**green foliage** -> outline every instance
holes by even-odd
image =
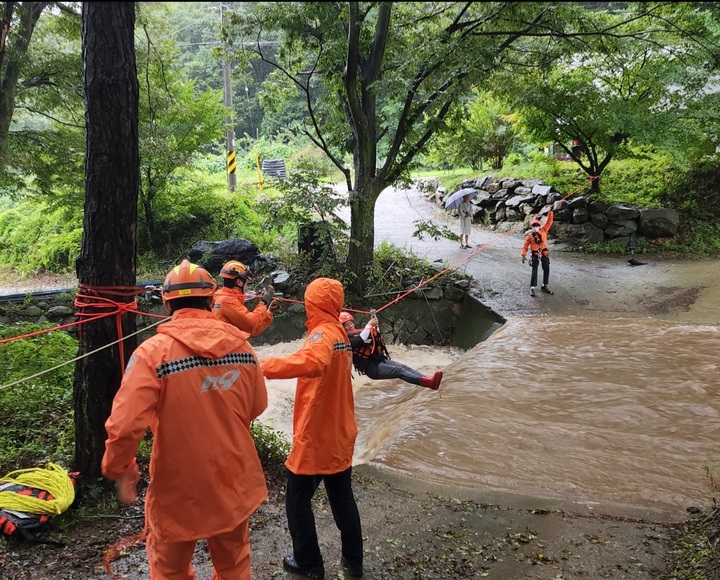
[[[489,162],[493,169],[501,169],[506,158],[521,137],[521,126],[519,114],[512,112],[509,105],[487,91],[473,90],[473,97],[464,107],[462,114],[456,114],[460,118],[453,126],[453,130],[443,132],[436,138],[434,147],[428,155],[428,160],[444,166],[448,165],[463,166],[468,165],[478,171],[484,162]]]
[[[68,466],[73,454],[74,430],[72,401],[74,365],[68,364],[34,378],[30,377],[73,359],[77,352],[77,341],[64,331],[54,331],[29,338],[12,340],[0,347],[0,365],[3,369],[3,384],[7,385],[22,379],[27,379],[14,386],[0,389],[0,465],[15,469],[31,467],[51,461]],[[23,323],[8,327],[0,326],[0,340],[41,331],[54,326]]]
[[[82,189],[84,138],[84,106],[82,92],[82,55],[80,44],[80,18],[69,11],[48,8],[43,11],[36,27],[26,55],[22,56],[23,50],[11,39],[18,36],[19,26],[11,26],[4,63],[2,89],[5,106],[0,121],[2,139],[7,138],[7,144],[0,144],[0,151],[8,153],[2,160],[0,190],[4,194],[16,197],[26,194],[28,190],[51,196],[62,194],[75,194]],[[8,87],[6,73],[19,69],[20,76],[18,86]],[[18,5],[16,15],[30,9],[37,10],[38,5]],[[9,133],[5,134],[5,114],[13,114]],[[14,109],[11,102],[14,96]]]
[[[279,464],[282,465],[290,452],[291,444],[283,434],[270,426],[256,420],[251,424],[251,433],[255,441],[255,445],[262,463],[265,467]]]
[[[353,296],[350,292],[346,298],[346,303],[359,305],[367,303],[368,299],[372,302],[377,302],[376,297],[380,296],[389,299],[397,298],[399,292],[411,289],[436,276],[439,271],[436,266],[419,257],[407,248],[401,248],[384,242],[375,250],[373,263],[367,268],[365,273],[368,282],[365,296]],[[469,277],[454,271],[445,274],[441,279],[445,282],[459,278],[467,279]]]
[[[347,224],[335,214],[338,208],[345,203],[344,198],[335,188],[324,181],[321,174],[311,171],[292,171],[285,180],[269,178],[264,191],[265,197],[258,202],[258,210],[263,215],[266,227],[277,232],[288,246],[298,244],[301,249],[293,267],[305,276],[314,271],[316,275],[334,275],[341,269],[344,262],[344,250],[347,246]]]
[[[66,272],[74,270],[74,263],[79,253],[82,236],[82,217],[80,212],[75,213],[66,208],[61,207],[53,208],[46,199],[26,199],[13,204],[6,204],[5,208],[0,209],[0,238],[4,240],[0,247],[0,261],[5,265],[11,267],[21,274],[26,274],[46,270],[54,272]]]

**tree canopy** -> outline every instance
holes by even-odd
[[[660,100],[659,85],[665,80],[641,75],[647,70],[638,59],[660,46],[654,34],[686,34],[673,20],[680,10],[667,2],[626,5],[617,13],[585,8],[582,3],[507,2],[481,3],[266,2],[253,4],[251,13],[235,14],[230,38],[233,58],[248,65],[254,58],[270,64],[277,70],[265,83],[275,98],[302,99],[306,108],[303,130],[306,136],[329,157],[345,177],[351,211],[350,242],[347,265],[355,277],[356,290],[362,291],[365,270],[372,261],[374,249],[374,205],[382,190],[406,177],[435,134],[447,130],[452,114],[471,89],[494,74],[520,66],[542,78],[550,72],[560,75],[554,63],[579,52],[588,53],[603,43],[612,43],[623,57],[633,50],[631,62],[620,70],[616,92],[623,103],[635,100],[635,111],[606,105],[613,129],[601,140],[598,130],[589,130],[598,141],[594,172],[608,157],[607,151],[627,140],[623,129],[640,109]],[[596,83],[591,62],[564,80],[568,97],[573,89],[585,87],[576,104],[595,107],[593,99],[608,99],[611,75],[607,75],[604,87]],[[550,128],[564,130],[569,125],[545,110]],[[662,71],[663,60],[652,61],[654,72]],[[695,26],[695,19],[682,22]]]

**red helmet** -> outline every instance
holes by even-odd
[[[353,315],[348,312],[344,311],[340,313],[339,317],[339,321],[341,324],[345,324],[345,323],[350,321],[354,321],[354,319]]]
[[[541,220],[538,218],[534,218],[532,221],[531,225],[534,226],[540,226],[541,224]]]
[[[204,268],[192,263],[186,259],[182,261],[180,265],[174,267],[167,275],[163,284],[162,293],[163,301],[167,308],[169,301],[180,298],[195,297],[207,297],[212,298],[217,288],[217,284],[213,278]]]
[[[237,260],[232,260],[225,263],[220,272],[220,277],[228,279],[238,279],[245,280],[248,278],[252,277],[252,273],[249,267]]]

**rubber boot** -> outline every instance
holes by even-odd
[[[431,376],[423,376],[420,380],[420,385],[424,387],[429,388],[432,390],[438,390],[442,376],[442,371],[437,371]]]

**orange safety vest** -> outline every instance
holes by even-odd
[[[538,232],[531,231],[526,235],[523,247],[521,253],[521,257],[525,257],[529,249],[531,254],[539,257],[549,255],[549,250],[547,247],[547,236],[553,221],[553,211],[550,211],[544,224],[540,227]]]
[[[371,327],[370,332],[370,342],[365,342],[360,336],[362,329],[355,329],[348,333],[352,348],[353,356],[353,362],[356,370],[361,374],[365,374],[368,367],[372,362],[378,362],[390,358],[386,345],[379,331],[375,327]]]

